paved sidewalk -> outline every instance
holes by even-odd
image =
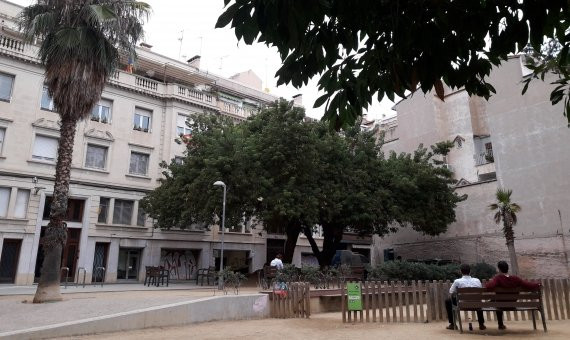
[[[141,284],[134,285],[119,284],[115,285],[108,285],[102,288],[91,287],[90,289],[121,289],[121,291],[98,291],[86,292],[87,287],[82,292],[80,287],[63,289],[64,295],[64,300],[60,302],[41,304],[31,304],[36,287],[2,287],[2,291],[0,298],[0,333],[85,319],[95,317],[108,315],[192,300],[207,297],[223,295],[224,293],[210,287],[205,289],[201,287],[180,285],[174,284],[167,288],[145,287]],[[257,292],[256,288],[245,288],[242,292]],[[31,293],[28,295],[20,295],[27,291]],[[3,294],[7,292],[12,294]]]
[[[139,291],[189,290],[208,290],[212,291],[217,288],[214,286],[200,286],[192,283],[184,282],[170,283],[169,287],[163,286],[156,287],[151,285],[150,287],[142,284],[143,283],[124,283],[99,285],[87,284],[83,287],[82,285],[68,284],[66,289],[62,284],[61,289],[61,294],[80,293],[103,292]],[[37,285],[20,286],[8,285],[0,285],[0,296],[21,295],[32,295],[36,292]]]

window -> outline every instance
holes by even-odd
[[[108,148],[104,146],[101,146],[89,144],[87,146],[86,158],[85,163],[85,167],[89,168],[102,169],[106,169],[106,163]]]
[[[185,135],[191,135],[192,131],[192,129],[191,128],[187,126],[186,122],[188,118],[188,117],[184,115],[178,114],[177,119],[177,134],[178,136]]]
[[[115,201],[113,215],[113,224],[120,224],[131,225],[131,219],[133,211],[134,202],[126,200],[120,200],[116,199]]]
[[[107,223],[108,215],[110,204],[110,198],[102,197],[100,197],[100,201],[98,215],[98,223]]]
[[[136,108],[134,118],[133,125],[133,129],[139,131],[146,132],[150,132],[151,122],[151,117],[152,113],[151,111],[138,108]]]
[[[180,165],[184,164],[184,157],[179,156],[175,156],[174,161],[176,164]]]
[[[9,102],[11,100],[13,84],[14,82],[14,77],[15,76],[6,74],[0,73],[0,100]]]
[[[6,129],[4,128],[0,128],[0,156],[2,153],[3,147],[6,131]]]
[[[110,123],[111,121],[111,112],[112,102],[108,100],[102,99],[101,99],[99,103],[94,107],[91,113],[91,120],[106,124]]]
[[[144,153],[132,152],[131,155],[129,168],[129,172],[130,174],[146,176],[148,171],[149,155]]]
[[[85,202],[84,200],[76,199],[68,199],[68,205],[66,214],[65,221],[70,222],[82,222]],[[54,198],[50,196],[45,198],[45,201],[43,213],[43,220],[49,220],[50,213],[51,209],[51,204]]]
[[[15,209],[14,213],[14,217],[19,218],[26,218],[27,215],[28,205],[30,194],[30,190],[22,189],[18,189],[17,192]]]
[[[54,137],[43,136],[41,135],[36,135],[33,151],[32,157],[33,159],[54,162],[57,156],[58,143],[58,139]]]
[[[53,111],[54,109],[54,103],[52,98],[49,94],[48,89],[45,85],[43,88],[41,102],[41,108],[47,110]]]
[[[139,206],[137,214],[137,225],[140,226],[145,226],[146,215],[143,209]]]
[[[6,217],[7,215],[11,192],[11,188],[4,187],[0,187],[0,217]]]

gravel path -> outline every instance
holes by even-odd
[[[489,324],[487,330],[483,331],[476,330],[472,332],[467,331],[461,335],[456,331],[445,330],[446,323],[434,323],[424,324],[420,323],[390,324],[369,323],[343,324],[340,318],[340,313],[311,315],[311,319],[273,319],[227,322],[213,322],[179,327],[148,329],[136,331],[80,337],[76,337],[72,339],[119,339],[123,340],[170,339],[245,339],[249,340],[260,339],[302,339],[321,340],[344,339],[372,340],[385,339],[410,340],[431,340],[448,339],[481,340],[496,337],[502,340],[521,339],[570,339],[570,321],[554,321],[548,323],[549,330],[546,334],[542,330],[532,331],[532,322],[507,322],[508,330],[499,332],[495,324]]]

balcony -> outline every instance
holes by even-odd
[[[0,34],[0,53],[6,55],[35,63],[39,63],[38,53],[39,49],[37,46],[31,45],[25,43],[21,40],[6,35]]]
[[[118,87],[125,88],[134,91],[161,98],[170,98],[177,99],[181,101],[203,106],[213,109],[217,109],[216,100],[214,96],[210,93],[204,92],[177,84],[167,84],[148,78],[122,71],[114,71],[109,78],[109,83]]]
[[[488,148],[485,152],[474,155],[477,173],[479,181],[484,181],[489,180],[496,179],[496,167],[495,169],[493,150]]]
[[[222,101],[218,101],[218,108],[221,112],[242,118],[247,118],[257,113],[259,109],[248,108],[236,105],[228,102]]]

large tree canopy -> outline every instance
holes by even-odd
[[[408,225],[420,232],[431,235],[437,235],[447,230],[447,226],[455,220],[454,207],[464,198],[457,195],[449,185],[453,182],[451,173],[434,162],[434,155],[447,153],[449,145],[445,142],[429,151],[421,147],[412,155],[406,154],[383,156],[372,132],[364,132],[356,127],[342,133],[333,132],[325,123],[306,121],[303,110],[281,101],[239,125],[233,125],[215,116],[195,116],[192,123],[193,135],[183,163],[164,164],[165,177],[160,186],[144,198],[142,207],[156,220],[156,226],[162,228],[188,228],[192,226],[216,224],[221,208],[219,192],[211,185],[217,180],[223,180],[227,186],[226,225],[235,226],[253,219],[260,222],[267,231],[287,234],[284,260],[290,263],[300,232],[306,235],[320,264],[328,265],[347,230],[366,235],[382,235]],[[311,235],[318,225],[322,228],[324,239],[321,249]]]
[[[456,0],[315,0],[293,1],[241,0],[225,0],[226,10],[219,18],[216,27],[224,27],[231,24],[238,39],[250,44],[257,40],[278,48],[283,64],[277,73],[279,84],[290,83],[299,88],[314,76],[320,76],[319,87],[325,94],[315,102],[315,108],[326,104],[324,117],[337,128],[348,123],[354,123],[375,97],[381,100],[386,96],[391,100],[397,95],[401,97],[420,88],[425,93],[432,89],[443,100],[444,83],[453,88],[464,87],[469,94],[488,98],[495,90],[486,80],[493,65],[498,65],[512,54],[520,52],[528,43],[539,52],[545,38],[555,38],[562,46],[557,63],[560,69],[566,69],[570,43],[567,35],[570,3],[565,0],[486,0],[482,1]]]

